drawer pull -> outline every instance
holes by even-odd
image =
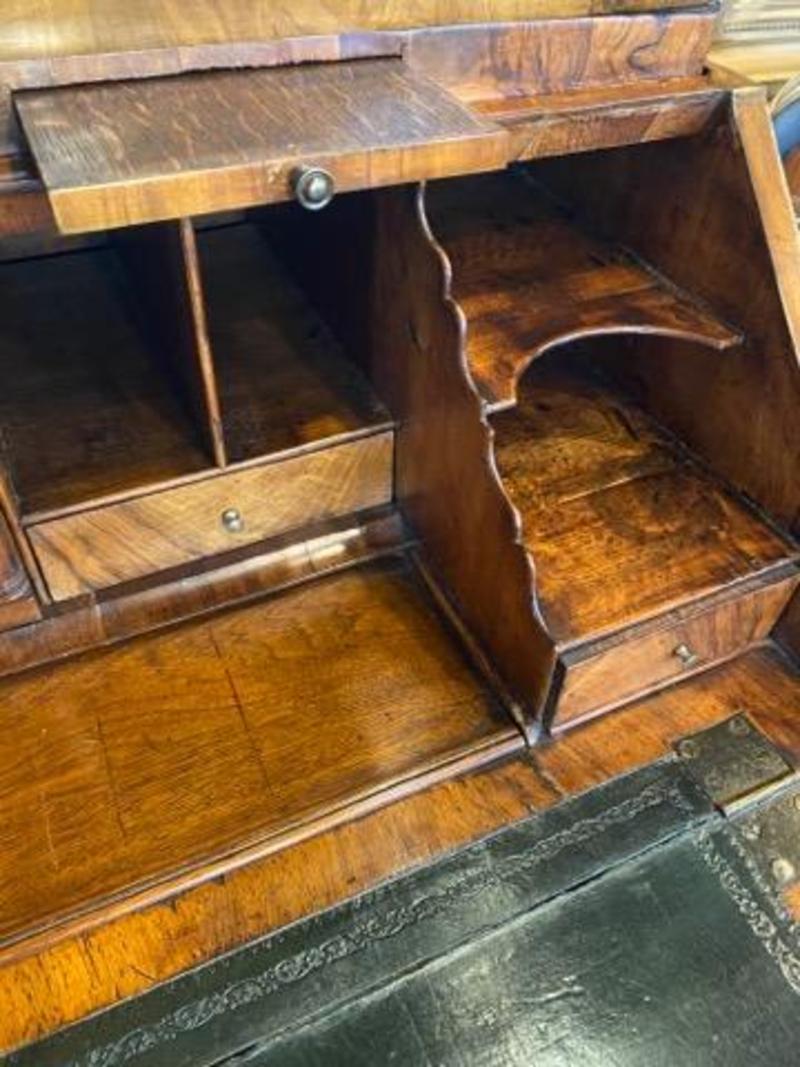
[[[684,667],[689,668],[696,665],[700,662],[700,658],[686,643],[681,643],[674,649],[673,654],[681,663]]]
[[[235,508],[228,508],[223,511],[221,517],[221,521],[224,528],[231,533],[238,533],[243,531],[245,525],[244,520],[240,512]]]
[[[307,210],[316,211],[323,209],[332,201],[335,191],[335,182],[333,176],[326,170],[316,167],[299,167],[292,173],[291,181],[294,194],[298,202]]]

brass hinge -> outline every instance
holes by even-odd
[[[674,748],[686,771],[706,792],[715,806],[727,817],[765,799],[778,790],[783,790],[799,779],[797,770],[751,720],[746,712],[742,711],[710,728],[688,736],[676,743]]]

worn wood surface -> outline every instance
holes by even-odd
[[[110,249],[99,249],[0,264],[0,317],[3,323],[0,357],[4,386],[0,400],[0,416],[9,467],[23,514],[49,511],[202,470],[213,462],[202,447],[200,435],[182,404],[175,384],[164,374],[164,359],[137,315],[130,284]]]
[[[475,101],[476,111],[503,124],[508,129],[511,140],[511,159],[520,161],[694,135],[703,130],[723,103],[725,90],[713,86],[705,76],[681,79],[659,79],[649,83],[618,83],[529,96],[493,98]]]
[[[429,196],[432,227],[453,265],[453,294],[467,318],[469,367],[481,395],[492,407],[514,403],[518,380],[530,363],[553,347],[584,337],[615,333],[662,334],[725,349],[737,343],[740,334],[612,244],[599,241],[572,224],[565,212],[519,175],[506,173],[432,185]]]
[[[653,144],[624,149],[538,164],[537,174],[597,225],[628,245],[676,283],[710,303],[721,316],[734,318],[748,342],[722,359],[698,348],[688,361],[684,348],[661,338],[641,340],[619,370],[628,384],[637,386],[646,406],[722,475],[743,490],[777,520],[792,529],[800,520],[800,500],[797,472],[800,467],[800,367],[797,354],[800,337],[800,247],[794,215],[763,94],[759,89],[734,90],[729,112],[704,135],[663,145]]]
[[[544,701],[554,663],[552,644],[535,612],[530,591],[533,584],[532,566],[522,546],[517,513],[509,504],[496,473],[491,448],[491,432],[467,372],[464,317],[452,298],[450,263],[430,232],[424,208],[424,191],[402,190],[385,194],[379,205],[374,288],[374,379],[398,421],[396,453],[396,497],[423,541],[425,552],[468,629],[479,642],[513,695],[517,716],[530,732],[536,712]]]
[[[6,722],[0,754],[1,860],[0,936],[10,940],[158,880],[178,879],[189,869],[218,862],[249,845],[262,850],[275,835],[464,755],[513,738],[515,732],[485,684],[473,672],[402,558],[325,579],[254,606],[0,683],[0,699]]]
[[[254,225],[245,224],[200,231],[197,236],[208,315],[208,325],[220,390],[226,443],[231,462],[277,453],[324,439],[338,439],[370,427],[387,427],[391,420],[365,380],[276,259]],[[319,219],[293,219],[293,223],[309,222],[309,243],[301,249],[312,265],[317,260],[313,237]],[[286,236],[289,243],[298,244],[294,223]],[[367,317],[366,294],[362,294],[361,317]],[[269,235],[269,215],[264,227]]]
[[[219,558],[193,563],[177,570],[167,579],[160,573],[108,596],[71,606],[71,611],[45,614],[40,621],[8,631],[0,645],[0,677],[13,674],[101,646],[113,644],[232,606],[246,603],[265,595],[411,547],[414,541],[395,510],[381,510],[313,526],[299,541],[296,530],[270,540],[268,544],[243,547]],[[39,573],[33,557],[32,573]]]
[[[645,620],[768,571],[798,554],[796,548],[683,453],[644,413],[618,393],[559,363],[562,353],[555,353],[549,363],[533,367],[521,387],[518,407],[494,416],[496,458],[503,483],[521,515],[523,537],[536,566],[536,595],[548,627],[562,648]]]
[[[292,199],[291,175],[298,166],[324,166],[342,191],[501,167],[506,157],[506,136],[499,128],[480,119],[432,81],[414,73],[398,59],[380,59],[360,62],[193,74],[185,77],[86,85],[17,95],[16,109],[62,233],[82,232]]]
[[[0,61],[0,166],[3,151],[19,152],[23,143],[11,115],[11,90],[187,73],[191,71],[400,56],[415,70],[428,75],[468,102],[490,97],[562,92],[625,83],[646,87],[659,80],[700,75],[713,30],[715,11],[707,7],[688,12],[666,11],[646,15],[606,14],[602,17],[546,18],[531,21],[425,26],[410,30],[369,30],[339,35],[266,39],[247,34],[238,41],[198,40],[190,46],[155,46],[133,51],[97,52],[91,49],[75,54]],[[29,211],[43,211],[45,222],[50,209],[39,200],[30,202]]]
[[[299,0],[290,7],[265,0],[205,0],[188,6],[181,0],[144,0],[133,10],[108,0],[38,0],[27,4],[20,0],[8,0],[0,42],[0,59],[51,59],[58,56],[92,53],[136,52],[147,49],[348,33],[355,30],[388,30],[449,24],[566,17],[693,6],[686,0],[536,0],[416,0],[410,3],[397,0],[377,6],[365,0],[340,0],[322,5],[314,0]]]
[[[293,529],[300,533],[305,526],[391,503],[393,496],[393,434],[389,430],[305,454],[229,472],[205,480],[31,525],[27,531],[54,600],[68,599],[261,541]],[[233,508],[240,514],[241,528],[232,530],[223,523],[223,513]]]
[[[797,673],[770,650],[762,650],[573,731],[561,741],[494,768],[451,781],[389,805],[372,814],[253,863],[222,879],[191,887],[157,906],[117,917],[81,936],[53,936],[48,946],[21,943],[0,962],[0,1047],[8,1048],[64,1026],[126,996],[132,996],[237,945],[353,895],[394,874],[624,772],[663,757],[675,741],[745,708],[768,734],[800,759],[800,710]]]

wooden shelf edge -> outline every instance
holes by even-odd
[[[490,413],[513,406],[516,402],[519,381],[533,362],[558,347],[589,338],[611,336],[658,336],[700,345],[721,352],[741,344],[744,338],[741,332],[721,321],[691,298],[643,268],[642,273],[643,287],[637,290],[609,294],[582,307],[529,326],[519,325],[520,339],[527,343],[493,368],[489,376],[477,366],[472,369],[473,377]],[[649,276],[651,280],[648,286],[644,280]]]

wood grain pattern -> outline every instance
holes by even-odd
[[[292,199],[291,174],[297,166],[326,166],[341,191],[496,168],[505,162],[505,133],[479,118],[428,79],[413,73],[398,59],[357,62],[189,75],[185,77],[91,85],[17,95],[16,109],[46,187],[59,228],[65,233],[90,231]]]
[[[23,515],[48,511],[203,470],[212,462],[174,384],[164,374],[165,357],[138,317],[131,281],[110,249],[100,248],[0,264],[0,364],[4,385],[0,399],[0,417],[6,448],[6,456]]]
[[[641,628],[636,635],[590,645],[562,654],[561,661],[564,677],[561,689],[552,695],[551,702],[556,711],[550,728],[558,729],[583,717],[608,711],[645,692],[671,684],[685,676],[703,671],[767,638],[798,584],[798,570],[792,567],[729,593],[721,603],[710,608],[674,611],[658,621],[657,628]],[[697,659],[694,663],[684,663],[675,652],[681,647],[688,648]]]
[[[708,7],[684,12],[664,8],[653,14],[629,15],[618,9],[598,17],[598,10],[587,17],[557,18],[554,11],[537,20],[467,27],[439,26],[411,33],[403,41],[402,52],[410,66],[430,76],[482,112],[485,102],[494,100],[501,114],[505,104],[514,109],[514,100],[541,94],[548,101],[552,96],[603,87],[620,91],[622,86],[641,88],[646,94],[656,84],[683,77],[696,77],[703,73],[705,56],[713,39],[714,19]],[[575,104],[581,106],[581,97],[575,96]]]
[[[338,439],[367,428],[388,428],[391,417],[298,288],[293,284],[254,225],[243,224],[200,231],[197,235],[208,316],[209,333],[217,369],[227,450],[232,463],[275,453],[327,439]],[[315,262],[314,234],[319,220],[310,216],[309,240],[301,252]],[[297,245],[296,227],[292,227],[287,240]],[[360,315],[367,315],[365,295]]]
[[[290,591],[258,605],[1,683],[0,698],[6,726],[0,742],[0,867],[0,936],[7,941],[155,881],[178,879],[192,867],[218,861],[248,845],[263,850],[275,835],[464,755],[514,738],[514,730],[441,623],[407,563],[401,559],[376,564]]]
[[[416,29],[367,30],[351,33],[270,39],[247,31],[240,39],[204,38],[194,18],[189,31],[198,34],[190,43],[149,45],[130,51],[83,49],[71,55],[69,40],[54,44],[53,54],[42,59],[42,39],[36,57],[0,60],[0,154],[5,146],[14,155],[21,151],[20,132],[11,114],[11,90],[173,75],[195,71],[402,56],[413,69],[430,76],[467,101],[492,95],[512,96],[518,93],[557,92],[625,82],[647,86],[650,81],[700,75],[713,31],[715,12],[710,6],[689,12],[661,11],[654,15],[605,14],[603,18],[581,17],[554,19],[549,11],[540,20],[431,25],[419,22]],[[148,24],[136,22],[136,30],[147,33]]]
[[[238,604],[243,604],[271,593],[411,547],[414,541],[395,510],[382,509],[374,512],[313,526],[300,541],[295,530],[264,544],[242,548],[221,558],[196,562],[167,579],[162,575],[151,577],[100,599],[72,606],[70,611],[48,614],[38,622],[7,632],[0,646],[0,676],[6,676],[102,646],[106,646]]]
[[[494,100],[478,103],[476,110],[506,126],[511,136],[511,154],[515,162],[689,136],[702,131],[723,103],[723,91],[713,87],[704,79],[696,78],[674,83],[658,81],[656,85],[614,85],[517,100]]]
[[[390,503],[393,496],[393,433],[383,432],[314,452],[222,474],[206,480],[32,525],[27,531],[50,590],[55,600],[64,600],[185,564],[198,558],[228,552],[304,526]],[[222,522],[222,514],[231,507],[240,513],[243,529],[231,532]]]
[[[663,339],[637,340],[637,349],[618,366],[620,375],[630,388],[637,388],[645,406],[719,472],[787,528],[800,528],[800,501],[797,472],[800,467],[800,363],[800,249],[795,218],[761,89],[734,89],[728,111],[702,136],[669,143],[637,146],[612,153],[573,157],[567,166],[558,161],[540,161],[536,174],[596,224],[628,245],[674,281],[710,303],[722,317],[733,316],[748,342],[722,359],[698,349],[688,362],[682,349]]]
[[[496,458],[504,485],[521,515],[523,537],[536,565],[536,596],[549,629],[562,648],[638,623],[760,574],[797,555],[796,547],[693,462],[649,418],[617,392],[607,389],[570,367],[559,368],[559,353],[552,364],[533,366],[521,388],[518,408],[494,416]]]
[[[352,896],[386,878],[571,795],[669,754],[671,744],[746,707],[766,732],[800,758],[800,709],[797,671],[771,649],[757,650],[723,667],[574,730],[556,744],[537,748],[535,754],[448,782],[389,805],[372,814],[232,872],[227,878],[192,886],[159,905],[118,917],[80,936],[54,936],[46,946],[23,942],[0,957],[0,1048],[7,1049],[75,1021],[123,997],[136,995],[199,963],[312,912]]]
[[[14,539],[6,522],[0,514],[0,630],[6,630],[25,625],[40,618],[41,611],[23,562],[18,553]]]
[[[465,319],[451,296],[451,270],[446,255],[430,233],[421,189],[388,192],[379,200],[374,270],[374,380],[398,420],[396,452],[396,495],[420,537],[432,567],[446,588],[467,628],[481,645],[513,696],[517,716],[530,738],[536,730],[535,717],[545,699],[554,665],[553,647],[535,611],[530,593],[533,583],[532,565],[520,542],[520,523],[499,482],[491,451],[491,432],[466,368]]]
[[[0,957],[0,1049],[5,1050],[76,1020],[123,997],[132,996],[207,959],[341,900],[546,806],[558,795],[521,755],[488,770],[460,777],[387,805],[377,811],[233,871],[226,877],[185,889],[162,904],[113,919],[79,936],[53,937],[49,945],[18,944],[14,960],[9,948]]]
[[[28,5],[21,0],[9,0],[0,37],[0,60],[39,59],[71,54],[133,52],[147,49],[282,38],[346,33],[355,30],[387,30],[447,24],[554,18],[693,6],[686,0],[530,0],[395,0],[378,6],[365,0],[336,0],[322,5],[314,0],[298,0],[290,6],[276,4],[270,0],[202,0],[188,9],[178,0],[142,0],[133,11],[110,0],[36,0]]]
[[[615,246],[596,240],[571,223],[565,213],[516,174],[501,174],[433,185],[429,196],[432,226],[453,264],[454,295],[467,318],[469,367],[480,392],[491,408],[514,404],[518,380],[532,362],[553,347],[584,337],[616,333],[663,334],[725,350],[741,340],[738,333]]]

